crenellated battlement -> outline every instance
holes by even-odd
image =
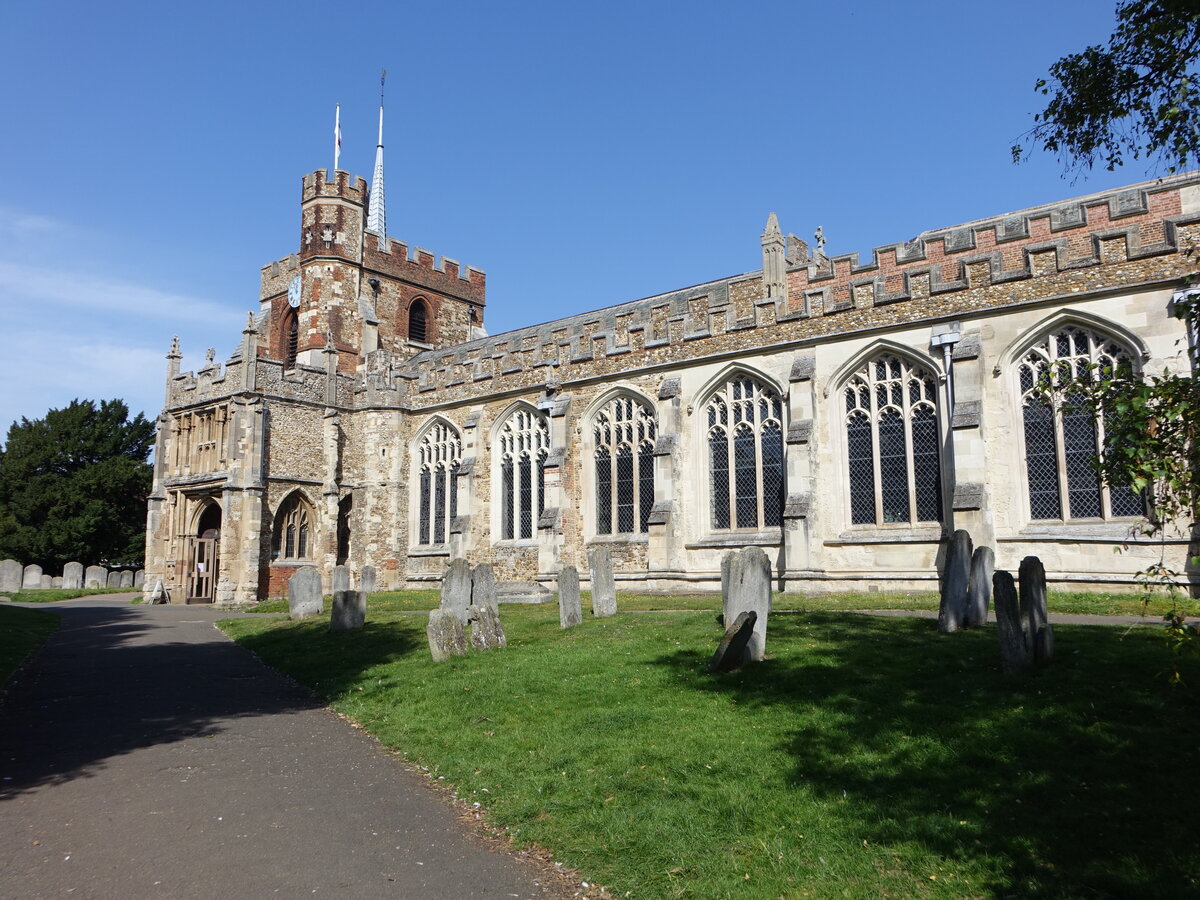
[[[389,238],[380,239],[373,235],[367,235],[364,242],[364,266],[423,286],[484,304],[486,288],[486,272],[473,266],[463,266],[458,260],[437,255],[421,247],[411,247],[403,241]]]
[[[329,173],[322,168],[304,176],[302,183],[302,203],[323,198],[339,198],[365,207],[368,197],[368,187],[366,179],[360,176],[354,176],[344,170],[336,170],[333,174],[333,179],[329,180]]]

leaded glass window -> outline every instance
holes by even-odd
[[[620,396],[609,402],[597,413],[594,421],[596,504],[596,529],[598,534],[620,534],[645,533],[654,495],[653,449],[656,436],[655,415],[648,406],[630,396]]]
[[[711,524],[714,529],[781,527],[785,484],[784,474],[782,398],[774,389],[746,375],[736,375],[707,400],[704,407],[707,424],[711,478],[710,489]]]
[[[548,422],[544,415],[528,408],[521,408],[511,414],[500,429],[497,442],[499,451],[498,460],[500,471],[500,539],[533,539],[537,519],[545,508],[544,466],[550,443]]]
[[[1021,398],[1025,464],[1031,519],[1038,520],[1096,519],[1142,515],[1141,498],[1128,486],[1104,485],[1092,463],[1105,440],[1103,418],[1070,391],[1070,381],[1084,377],[1098,379],[1127,378],[1134,372],[1129,350],[1103,334],[1075,325],[1067,325],[1045,336],[1025,353],[1016,370]]]
[[[312,515],[308,505],[299,493],[293,493],[284,501],[277,514],[277,525],[275,539],[275,551],[277,558],[285,560],[310,559],[312,555],[311,529]]]
[[[895,354],[883,354],[866,362],[843,386],[851,517],[852,525],[910,524],[941,521],[942,510],[936,378],[928,371]]]
[[[417,453],[419,500],[417,530],[418,543],[423,545],[442,544],[448,542],[451,521],[457,514],[457,469],[461,456],[461,438],[452,426],[439,421],[425,431],[418,444]]]

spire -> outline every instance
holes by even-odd
[[[370,189],[366,230],[376,234],[381,238],[386,237],[386,219],[383,162],[383,117],[384,113],[383,92],[386,70],[381,72],[381,90],[379,114],[379,131],[374,170]]]

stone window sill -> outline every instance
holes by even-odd
[[[722,532],[713,533],[696,541],[684,544],[686,549],[737,548],[748,546],[781,546],[783,541],[781,529],[772,529],[765,531],[755,531],[751,530]]]
[[[316,564],[314,559],[290,558],[278,558],[272,560],[271,565],[279,567],[295,567],[312,566]]]
[[[503,539],[492,544],[496,549],[535,549],[539,546],[539,542],[535,539]]]
[[[407,555],[411,557],[417,557],[426,556],[430,557],[449,556],[450,552],[450,548],[448,544],[432,544],[428,545],[418,545],[410,547]]]
[[[899,525],[894,527],[867,527],[845,531],[840,534],[834,539],[825,541],[825,545],[903,543],[939,543],[943,538],[943,530],[941,525],[923,526]]]
[[[1058,522],[1030,523],[1013,534],[997,537],[998,541],[1014,542],[1019,541],[1095,541],[1099,542],[1128,541],[1137,542],[1150,540],[1140,533],[1141,526],[1145,523],[1144,519],[1131,517],[1106,521],[1092,520],[1082,520],[1074,522]]]
[[[585,544],[589,546],[596,544],[608,545],[609,544],[648,544],[648,535],[644,533],[621,533],[618,534],[594,535],[586,539]]]

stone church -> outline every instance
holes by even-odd
[[[317,566],[328,584],[335,565],[376,567],[380,589],[434,586],[453,557],[491,563],[502,581],[549,585],[567,563],[586,573],[589,548],[610,548],[620,590],[679,592],[717,589],[722,556],[731,548],[761,546],[773,563],[778,588],[793,591],[936,589],[946,535],[959,527],[995,550],[997,567],[1015,570],[1024,555],[1038,555],[1057,585],[1119,590],[1160,554],[1182,571],[1187,544],[1139,539],[1140,497],[1100,483],[1089,462],[1104,438],[1102,421],[1034,390],[1038,375],[1049,366],[1126,363],[1141,371],[1186,370],[1190,323],[1174,318],[1173,303],[1197,287],[1200,262],[1186,251],[1200,244],[1200,173],[1186,174],[922,233],[915,239],[878,248],[865,261],[783,233],[772,213],[760,238],[761,269],[488,337],[485,329],[485,273],[386,235],[381,145],[372,184],[338,170],[303,177],[298,251],[262,269],[260,302],[229,359],[182,373],[177,340],[168,355],[165,408],[159,418],[146,553],[146,589],[161,578],[173,602],[247,602],[280,595],[298,566]]]

